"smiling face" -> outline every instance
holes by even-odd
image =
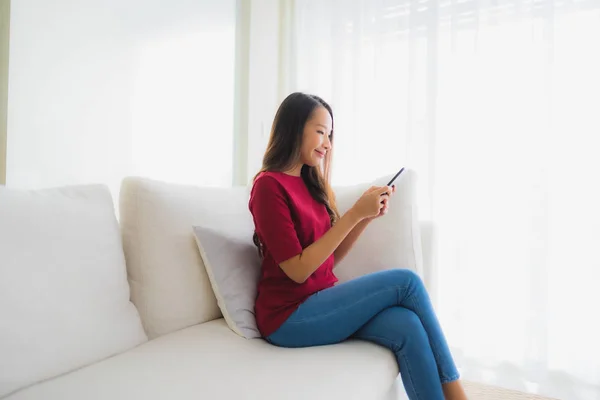
[[[320,106],[315,108],[310,117],[307,121],[304,127],[300,156],[301,163],[313,167],[320,166],[325,158],[326,154],[331,150],[332,120],[331,115],[325,107]]]
[[[278,171],[295,176],[301,176],[303,170],[317,179],[317,173],[328,182],[330,173],[331,158],[334,124],[331,107],[323,100],[317,96],[297,92],[289,95],[282,103],[278,109],[271,129],[271,133],[263,161],[262,171]]]

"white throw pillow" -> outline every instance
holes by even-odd
[[[119,229],[110,193],[105,186],[90,185],[31,191],[9,189],[0,187],[0,397],[36,382],[65,373],[127,350],[147,340],[137,310],[130,301],[126,270]]]
[[[407,169],[395,180],[396,191],[390,200],[388,213],[381,217],[371,222],[346,256],[335,269],[335,273],[341,283],[369,273],[396,268],[403,268],[410,269],[422,276],[423,272],[423,260],[420,229],[416,198],[416,174],[413,170]],[[339,211],[343,215],[370,186],[385,186],[395,174],[391,174],[367,183],[334,188]]]
[[[203,261],[220,309],[229,327],[236,333],[241,336],[249,339],[261,337],[255,318],[254,308],[257,292],[257,285],[260,277],[261,261],[256,248],[252,240],[253,228],[250,211],[246,208],[245,210],[228,210],[232,213],[238,213],[240,218],[244,223],[234,225],[202,226],[194,226],[194,232]],[[246,222],[250,216],[250,225]]]

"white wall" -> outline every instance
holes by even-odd
[[[116,195],[122,176],[139,175],[175,182],[216,186],[232,184],[232,162],[235,31],[235,1],[185,0],[105,0],[101,1],[83,0],[21,0],[13,2],[11,11],[7,155],[7,187],[38,187],[95,182],[107,183]]]

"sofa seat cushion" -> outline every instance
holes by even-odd
[[[206,399],[273,400],[328,399],[359,400],[380,399],[387,395],[398,374],[396,360],[389,350],[371,343],[355,340],[335,345],[300,349],[286,349],[271,345],[261,339],[246,339],[234,334],[222,318],[165,335],[139,346],[127,352],[74,372],[30,387],[10,396],[8,400],[62,400],[137,399],[152,400],[156,399],[191,400]]]

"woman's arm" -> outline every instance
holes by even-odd
[[[362,223],[382,214],[382,210],[387,208],[387,202],[390,195],[384,192],[390,193],[392,188],[386,187],[372,188],[365,192],[353,207],[343,216],[319,239],[306,248],[298,255],[280,263],[282,270],[293,280],[298,283],[303,283],[315,271],[321,266],[330,255],[334,254],[334,259],[337,255],[333,253],[345,242],[343,246],[345,255],[369,222]]]
[[[346,237],[334,252],[334,268],[346,256],[357,240],[372,220],[384,215],[387,211],[388,207],[387,202],[389,200],[386,200],[384,206],[380,210],[379,214],[374,217],[369,217],[364,219],[353,228],[353,229]],[[392,190],[388,193],[392,196],[396,189],[395,186],[392,186]],[[366,192],[368,193],[376,189],[376,187],[372,187]]]
[[[250,209],[253,215],[256,228],[275,261],[289,278],[298,283],[303,283],[330,257],[348,235],[361,221],[378,215],[389,197],[385,192],[390,191],[388,187],[378,188],[362,195],[348,212],[343,216],[320,238],[304,249],[300,245],[286,198],[285,192],[277,181],[269,177],[264,177],[257,180],[254,185],[250,203]]]
[[[298,283],[303,283],[317,269],[321,266],[347,236],[360,222],[362,218],[356,211],[351,209],[339,219],[335,225],[330,229],[319,239],[303,250],[300,254],[279,264],[282,269],[292,280]]]
[[[371,221],[387,212],[389,197],[395,192],[395,187],[374,187],[365,192],[349,211],[341,218],[318,240],[309,246],[299,255],[281,263],[279,265],[288,276],[296,282],[302,283],[325,262],[330,255],[334,254],[334,263],[337,264],[350,250],[360,235]]]

